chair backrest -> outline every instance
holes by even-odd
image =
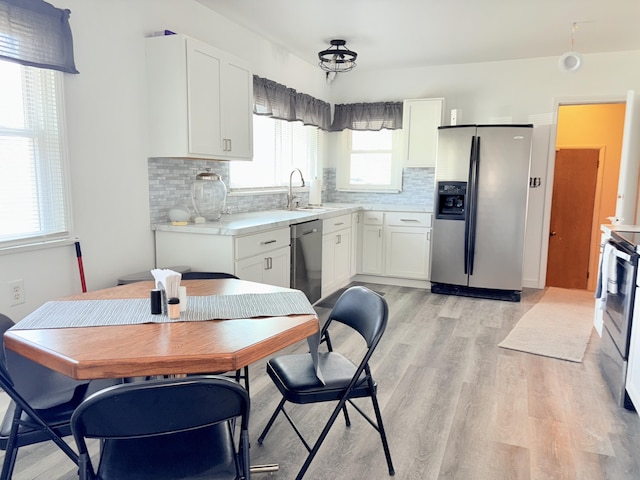
[[[80,446],[80,437],[110,439],[137,438],[180,432],[218,423],[233,418],[242,417],[242,430],[248,429],[250,402],[247,392],[237,383],[227,378],[218,376],[195,376],[185,378],[156,380],[123,384],[109,387],[90,396],[77,408],[72,417],[71,423],[74,436]]]
[[[14,322],[10,318],[3,314],[0,314],[0,334],[3,338],[5,332],[14,326]],[[4,346],[4,342],[2,342],[2,347],[0,350],[0,362],[5,368],[7,364]]]
[[[235,275],[223,272],[203,272],[191,271],[182,273],[182,279],[187,280],[215,279],[239,279]]]
[[[349,288],[340,296],[330,314],[328,320],[323,329],[323,333],[328,328],[331,322],[336,321],[351,327],[358,332],[365,339],[367,346],[371,349],[378,343],[386,327],[388,319],[388,306],[386,300],[378,294],[363,286],[355,286]]]
[[[86,389],[89,381],[78,381],[43,366],[10,350],[6,350],[2,341],[0,360],[4,369],[3,373],[19,393],[33,408],[44,409],[63,404],[71,400],[78,393],[77,388]],[[16,324],[4,314],[0,314],[0,335],[4,335],[7,330]]]

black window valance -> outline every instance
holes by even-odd
[[[76,69],[74,61],[72,36],[69,22],[70,10],[66,9],[59,9],[42,0],[0,0],[0,58],[19,63],[23,65],[51,69],[69,73],[79,73]]]
[[[254,75],[253,79],[254,91],[254,113],[258,115],[264,115],[288,121],[300,121],[306,125],[313,125],[325,130],[329,129],[331,121],[330,105],[309,95],[270,80]]]
[[[345,129],[358,130],[368,130],[377,131],[383,129],[402,129],[403,106],[402,102],[378,102],[375,103],[339,104],[335,106],[333,122],[331,126],[331,131],[341,131]]]

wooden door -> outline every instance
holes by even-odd
[[[549,238],[546,285],[564,288],[587,289],[589,274],[589,260],[594,204],[596,189],[599,153],[598,149],[561,149],[556,152]]]

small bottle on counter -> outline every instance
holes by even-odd
[[[150,293],[151,310],[151,314],[156,315],[162,313],[162,293],[160,289],[153,289]]]
[[[168,317],[171,319],[179,319],[180,317],[180,302],[179,298],[175,297],[173,297],[168,299]]]

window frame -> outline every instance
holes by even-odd
[[[338,152],[336,178],[336,187],[337,191],[350,192],[387,193],[398,193],[402,191],[403,136],[402,129],[396,129],[392,130],[391,168],[389,183],[385,184],[353,184],[350,182],[351,164],[351,154],[354,152],[352,148],[352,129],[346,129],[338,133],[339,137],[338,142]]]
[[[71,183],[68,150],[66,116],[65,111],[64,74],[60,71],[16,64],[20,68],[21,86],[23,90],[28,83],[31,89],[43,91],[40,95],[48,97],[43,103],[52,108],[43,113],[43,109],[31,119],[25,119],[24,128],[6,127],[0,126],[0,139],[15,136],[27,138],[29,142],[33,142],[33,160],[36,172],[50,169],[52,157],[57,157],[53,161],[57,163],[55,167],[55,181],[47,174],[32,179],[34,188],[44,191],[52,189],[53,182],[62,184],[57,188],[59,201],[52,203],[44,201],[38,203],[37,212],[40,218],[53,216],[55,209],[59,210],[61,221],[57,224],[60,228],[45,229],[35,232],[20,232],[7,239],[0,239],[0,253],[10,253],[19,249],[30,249],[74,243],[71,191]],[[27,114],[26,104],[31,101],[31,93],[24,93],[23,110]],[[37,128],[33,125],[45,125],[52,122],[56,124],[56,129]],[[55,142],[37,140],[55,134]],[[34,83],[26,80],[27,76],[38,77]],[[3,63],[15,63],[9,61],[0,59]]]
[[[269,193],[276,193],[283,192],[288,190],[288,181],[290,173],[294,168],[299,168],[303,173],[305,181],[305,187],[296,187],[297,191],[308,191],[309,181],[318,176],[322,163],[322,158],[325,147],[325,132],[321,129],[313,125],[304,125],[299,121],[292,122],[268,116],[253,114],[254,123],[253,125],[254,139],[260,131],[260,126],[256,126],[255,119],[277,121],[276,130],[287,124],[298,124],[302,127],[313,129],[316,135],[316,145],[315,149],[317,158],[313,159],[307,156],[307,165],[302,165],[289,161],[283,162],[284,156],[282,155],[280,146],[275,144],[274,159],[277,163],[272,165],[273,171],[273,177],[276,181],[280,178],[280,183],[267,185],[245,186],[234,185],[232,169],[234,165],[246,165],[250,166],[253,162],[232,162],[229,171],[229,195],[240,195],[244,193],[249,194],[261,191]],[[256,148],[256,144],[254,140],[254,156],[261,148]],[[293,136],[288,137],[293,141]],[[295,181],[300,182],[296,177]]]

